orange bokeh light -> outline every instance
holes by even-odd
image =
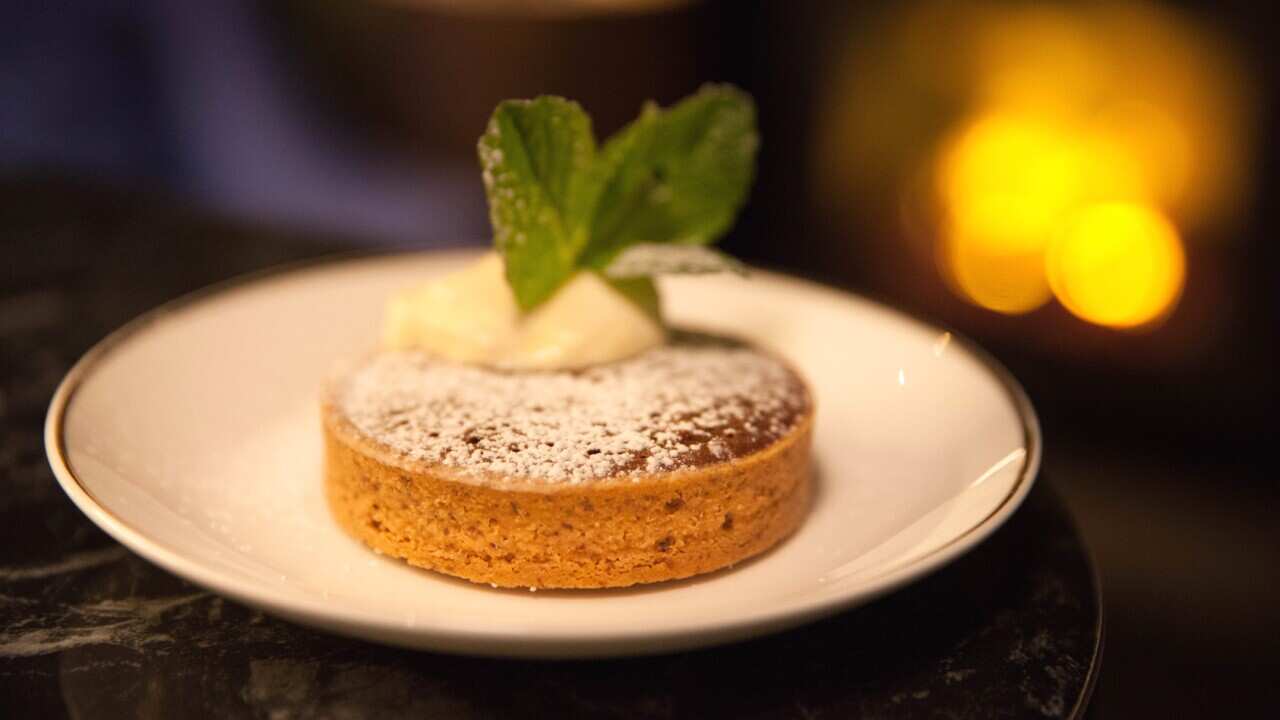
[[[1185,277],[1185,251],[1172,217],[1194,227],[1230,206],[1229,191],[1240,184],[1238,172],[1228,172],[1213,155],[1239,153],[1239,142],[1230,133],[1233,109],[1205,103],[1230,96],[1234,84],[1212,53],[1168,16],[1144,9],[1081,11],[1068,7],[1027,6],[1002,12],[988,7],[981,13],[974,48],[974,111],[940,146],[933,170],[943,218],[939,243],[943,272],[962,296],[985,308],[1007,314],[1030,312],[1056,297],[1070,312],[1090,322],[1113,327],[1137,327],[1163,317],[1175,304]],[[1125,44],[1123,29],[1143,28],[1145,41]],[[1213,89],[1187,83],[1188,76],[1214,83]]]
[[[1184,284],[1186,269],[1185,253],[1178,232],[1170,220],[1156,209],[1137,203],[1103,203],[1082,208],[1065,224],[1064,229],[1050,245],[1046,257],[1046,271],[1051,289],[1060,302],[1075,315],[1094,323],[1121,328],[1131,328],[1149,324],[1167,315],[1175,305]]]
[[[1006,314],[1028,313],[1057,297],[1078,317],[1115,328],[1145,324],[1164,315],[1176,301],[1177,291],[1152,292],[1167,299],[1163,309],[1129,307],[1120,291],[1094,292],[1129,271],[1135,287],[1152,280],[1137,256],[1166,257],[1164,248],[1176,246],[1182,265],[1170,262],[1157,276],[1180,279],[1186,272],[1182,233],[1195,241],[1224,236],[1250,194],[1254,105],[1250,77],[1212,29],[1210,20],[1141,1],[1091,4],[923,0],[899,6],[864,26],[863,36],[850,43],[832,89],[829,112],[820,114],[814,158],[819,171],[817,187],[829,206],[858,219],[875,214],[885,202],[884,187],[896,187],[905,238],[930,243],[944,277],[958,295],[982,307]],[[1174,227],[1173,241],[1148,227],[1128,244],[1097,228],[1059,248],[1072,269],[1051,288],[1047,254],[1094,206],[1117,203],[1143,207]],[[1109,247],[1138,255],[1097,266],[1098,282],[1080,284],[1086,257]],[[1085,296],[1118,304],[1110,315]],[[932,189],[932,202],[920,202],[920,187]]]
[[[1069,212],[1095,198],[1141,198],[1145,192],[1134,162],[1123,150],[1070,126],[1025,113],[997,112],[978,118],[947,143],[940,156],[937,170],[938,190],[946,216],[941,257],[944,271],[965,297],[983,307],[1007,314],[1030,312],[1050,300],[1051,294],[1043,269],[1043,252]]]

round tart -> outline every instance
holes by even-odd
[[[332,513],[345,530],[374,549],[420,567],[495,586],[542,588],[602,588],[682,578],[723,568],[769,549],[800,525],[810,496],[809,452],[813,405],[807,388],[795,372],[774,356],[752,347],[705,336],[684,336],[629,360],[579,371],[513,373],[444,362],[416,352],[381,353],[327,386],[322,408],[326,447],[326,490]]]

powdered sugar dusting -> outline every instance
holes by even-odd
[[[509,373],[442,362],[416,352],[383,353],[338,384],[333,400],[356,428],[390,449],[415,460],[439,463],[472,474],[495,474],[555,483],[581,483],[607,477],[667,471],[690,465],[702,465],[748,454],[781,437],[793,427],[809,402],[802,384],[788,368],[768,355],[740,346],[709,342],[670,344],[623,362],[576,372]]]

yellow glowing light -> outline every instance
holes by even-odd
[[[1073,204],[1080,192],[1081,174],[1070,138],[1055,127],[1035,120],[1009,115],[995,114],[979,119],[960,133],[944,151],[939,166],[939,190],[955,234],[963,237],[965,242],[986,244],[994,251],[1004,250],[1010,253],[1037,252],[1045,246],[1059,216]]]
[[[1028,251],[1043,249],[1056,230],[1065,214],[1086,201],[1103,198],[1137,199],[1145,195],[1143,177],[1133,156],[1123,147],[1104,136],[1028,114],[1005,112],[985,115],[964,130],[945,148],[939,166],[939,191],[953,223],[969,238],[1011,250]]]
[[[944,241],[940,260],[945,270],[945,275],[960,294],[981,307],[1005,314],[1020,314],[1032,311],[1048,302],[1052,296],[1044,272],[1044,256],[1042,251],[1010,252],[987,243],[974,241],[963,235],[952,232]]]
[[[1185,279],[1186,261],[1181,239],[1174,225],[1156,209],[1138,203],[1103,203],[1085,207],[1073,216],[1049,248],[1046,258],[1046,270],[1050,287],[1061,303],[1074,314],[1091,322],[1121,328],[1136,327],[1157,320],[1169,312],[1178,299]]]
[[[1028,313],[1046,302],[1052,297],[1044,272],[1044,250],[1070,212],[1091,199],[1141,197],[1142,182],[1133,162],[1122,148],[1074,128],[1029,114],[1002,112],[983,116],[957,134],[945,147],[937,167],[938,190],[947,219],[941,261],[954,285],[970,300],[983,307],[1007,314]]]
[[[1203,231],[1230,227],[1249,198],[1254,156],[1256,85],[1212,25],[1147,0],[1100,3],[1010,3],[991,0],[909,0],[878,15],[862,13],[848,15],[859,29],[841,52],[814,138],[816,185],[833,211],[859,222],[876,217],[885,222],[884,207],[899,208],[909,251],[922,258],[930,251],[954,293],[982,307],[1008,314],[1029,312],[1058,296],[1073,313],[1091,322],[1126,328],[1156,321],[1176,303],[1187,268],[1179,230],[1194,238],[1231,237],[1232,233]],[[1111,205],[1131,208],[1126,212],[1096,210]]]
[[[1227,216],[1247,185],[1250,92],[1243,75],[1215,43],[1212,36],[1175,13],[1144,3],[1106,3],[1087,8],[1033,4],[1002,7],[980,3],[972,36],[973,99],[975,106],[1041,114],[1073,127],[1123,152],[1129,180],[1141,183],[1146,199],[1154,200],[1181,223],[1195,225]]]

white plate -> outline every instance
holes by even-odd
[[[322,491],[317,388],[334,363],[374,347],[383,300],[390,292],[466,263],[469,253],[434,253],[326,263],[237,281],[185,298],[139,318],[100,343],[71,370],[52,401],[46,427],[47,452],[57,478],[73,501],[98,525],[141,556],[191,581],[299,623],[391,644],[463,653],[548,657],[642,654],[712,644],[778,630],[856,605],[928,573],[973,547],[1009,517],[1029,491],[1038,466],[1041,440],[1033,411],[1018,386],[994,362],[949,335],[873,302],[784,276],[755,272],[750,279],[713,276],[664,280],[664,300],[672,321],[751,337],[788,355],[813,384],[818,406],[815,440],[818,492],[809,516],[796,535],[759,559],[702,578],[619,591],[501,592],[416,569],[374,554],[343,534],[329,517]]]

